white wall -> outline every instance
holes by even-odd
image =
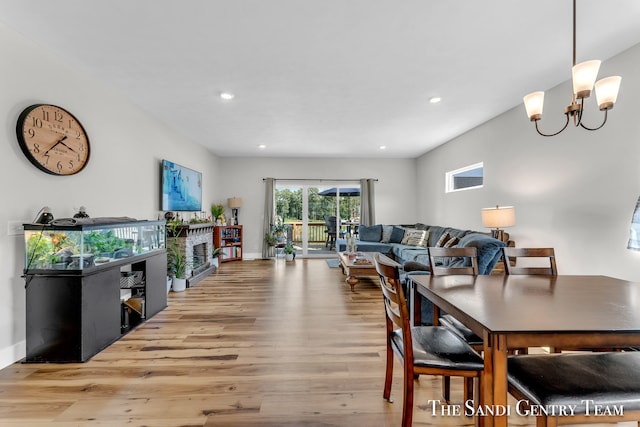
[[[482,229],[480,209],[498,204],[516,206],[516,226],[507,230],[518,246],[555,246],[560,274],[605,274],[629,280],[640,280],[640,253],[626,249],[630,220],[640,189],[640,124],[635,103],[640,93],[640,44],[602,64],[600,76],[618,74],[623,77],[618,103],[610,112],[608,122],[601,130],[591,132],[571,126],[560,135],[550,138],[540,137],[527,118],[523,106],[519,106],[419,158],[418,165],[419,218],[428,223],[449,225],[462,228]],[[483,189],[444,194],[444,172],[484,160],[485,182]],[[570,102],[571,88],[568,82],[547,92],[541,128],[548,133],[559,129],[564,107]],[[601,121],[600,113],[593,104],[585,112],[585,122],[593,128]]]
[[[218,159],[205,149],[181,137],[117,94],[79,72],[71,70],[60,60],[4,26],[0,24],[0,76],[0,110],[2,142],[0,146],[2,208],[0,212],[0,367],[24,357],[25,323],[25,291],[22,277],[24,244],[22,236],[8,235],[8,221],[30,222],[43,205],[50,206],[55,217],[69,217],[83,204],[91,216],[128,216],[140,219],[156,219],[159,214],[159,161],[165,158],[203,172],[203,197],[206,209],[216,195],[215,175]],[[66,177],[48,175],[35,168],[22,153],[16,140],[16,124],[18,116],[23,109],[34,103],[52,103],[68,109],[82,122],[89,135],[92,150],[88,166],[77,175]]]
[[[640,189],[638,126],[633,102],[640,92],[640,46],[634,48],[602,64],[601,75],[620,73],[623,77],[621,96],[604,129],[594,132],[568,128],[562,135],[548,139],[538,136],[520,106],[417,159],[377,159],[219,158],[164,126],[119,95],[79,72],[70,70],[63,62],[0,24],[0,53],[2,57],[0,88],[0,112],[4,141],[0,148],[3,205],[0,211],[0,367],[24,357],[25,315],[22,236],[7,235],[8,221],[30,221],[42,206],[49,205],[56,217],[68,217],[82,204],[93,217],[125,215],[143,219],[158,218],[159,162],[163,157],[203,172],[204,208],[233,196],[244,198],[238,217],[245,228],[245,255],[260,256],[263,233],[264,178],[349,179],[376,178],[376,214],[378,223],[407,223],[420,222],[481,230],[480,208],[496,205],[516,205],[517,225],[508,230],[519,246],[555,246],[561,273],[605,274],[640,281],[640,254],[626,249],[629,223]],[[62,105],[78,117],[88,132],[93,148],[88,168],[72,177],[53,177],[34,168],[21,153],[15,135],[15,123],[23,108],[38,102]],[[444,195],[444,172],[484,160],[486,186],[480,190]],[[561,116],[570,94],[569,84],[564,84],[548,93],[542,126],[547,130],[558,126],[553,117]],[[594,111],[587,111],[586,121],[597,122]]]
[[[229,196],[243,197],[244,205],[239,214],[246,238],[245,254],[260,255],[262,239],[262,213],[264,202],[264,177],[289,178],[325,178],[342,179],[377,178],[377,217],[383,222],[413,222],[416,216],[415,189],[415,159],[389,160],[337,159],[298,159],[218,158],[202,147],[182,137],[129,102],[122,96],[77,70],[72,70],[56,57],[0,24],[0,54],[2,58],[0,88],[0,113],[4,143],[0,147],[3,206],[0,212],[0,368],[25,356],[25,291],[22,277],[24,244],[22,235],[7,235],[8,221],[30,222],[43,205],[49,206],[57,218],[72,216],[82,204],[91,216],[128,216],[140,219],[156,219],[159,214],[159,161],[164,158],[203,172],[203,208],[208,211],[212,202],[225,202]],[[65,107],[80,120],[88,133],[92,151],[88,166],[77,175],[66,177],[51,176],[39,171],[24,157],[17,143],[15,127],[18,116],[23,109],[34,103],[49,103]]]
[[[239,221],[243,226],[245,238],[244,247],[245,257],[260,257],[264,233],[262,229],[264,205],[264,178],[270,177],[278,179],[343,179],[378,178],[375,188],[376,223],[407,223],[416,222],[416,205],[415,159],[364,159],[320,158],[316,159],[302,158],[223,158],[220,162],[220,184],[224,200],[219,201],[226,203],[226,198],[236,196],[243,198],[243,206],[239,211]]]

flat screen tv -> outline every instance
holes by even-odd
[[[161,184],[162,188],[161,193],[161,211],[202,211],[202,174],[196,171],[166,160],[162,160]]]

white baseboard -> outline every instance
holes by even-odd
[[[262,254],[260,253],[248,253],[244,252],[243,255],[242,259],[245,260],[249,260],[262,259]]]
[[[18,343],[11,346],[0,349],[0,369],[4,368],[22,359],[26,356],[26,341],[22,341]]]

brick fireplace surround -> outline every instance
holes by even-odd
[[[207,223],[205,224],[187,224],[176,227],[176,232],[181,250],[184,252],[188,262],[186,274],[187,278],[187,287],[194,285],[216,270],[216,268],[213,264],[212,252],[214,247],[213,242],[213,237],[214,223]],[[176,236],[168,234],[169,239]]]

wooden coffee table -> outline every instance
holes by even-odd
[[[359,279],[355,276],[362,277],[378,277],[373,260],[373,256],[377,253],[373,252],[358,252],[354,258],[349,258],[348,254],[344,252],[339,252],[340,266],[343,272],[347,276],[345,282],[349,285],[352,292]],[[394,264],[398,264],[381,253],[379,256],[389,263]]]

